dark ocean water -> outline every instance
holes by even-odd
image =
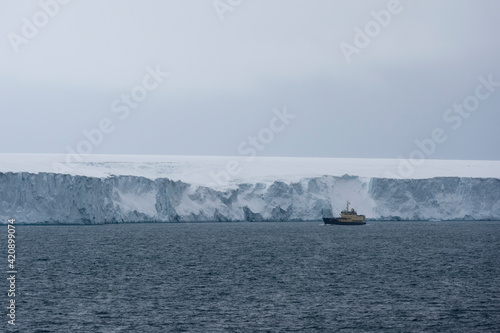
[[[360,227],[324,226],[318,223],[250,223],[134,224],[87,226],[17,226],[17,327],[20,332],[471,332],[500,332],[500,222],[372,222]],[[2,327],[6,327],[7,317],[3,315]]]

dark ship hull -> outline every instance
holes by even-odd
[[[364,221],[348,221],[341,218],[323,218],[323,220],[325,224],[338,225],[364,225],[367,223]]]

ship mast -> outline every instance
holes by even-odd
[[[348,201],[347,200],[346,210],[349,211],[349,206],[350,202]]]

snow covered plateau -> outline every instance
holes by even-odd
[[[133,222],[230,221],[320,221],[324,211],[337,215],[348,200],[358,212],[373,220],[500,220],[500,161],[467,161],[427,160],[421,165],[412,167],[411,177],[407,177],[409,172],[400,160],[384,159],[277,158],[260,157],[250,161],[243,157],[212,157],[89,155],[77,160],[67,160],[67,155],[1,154],[0,159],[0,223],[7,223],[8,218],[15,218],[18,223],[89,224]],[[403,167],[406,178],[401,177]]]

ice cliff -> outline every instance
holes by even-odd
[[[324,211],[337,215],[348,199],[357,210],[371,219],[431,220],[455,220],[459,219],[474,220],[500,220],[500,179],[486,178],[444,177],[424,179],[395,179],[349,176],[328,176],[303,178],[299,181],[291,182],[276,181],[268,183],[241,183],[227,189],[216,189],[163,178],[152,179],[136,176],[124,176],[95,177],[52,173],[0,172],[0,223],[6,223],[8,218],[15,218],[20,223],[91,224],[130,222],[226,221],[301,221],[320,220]]]

